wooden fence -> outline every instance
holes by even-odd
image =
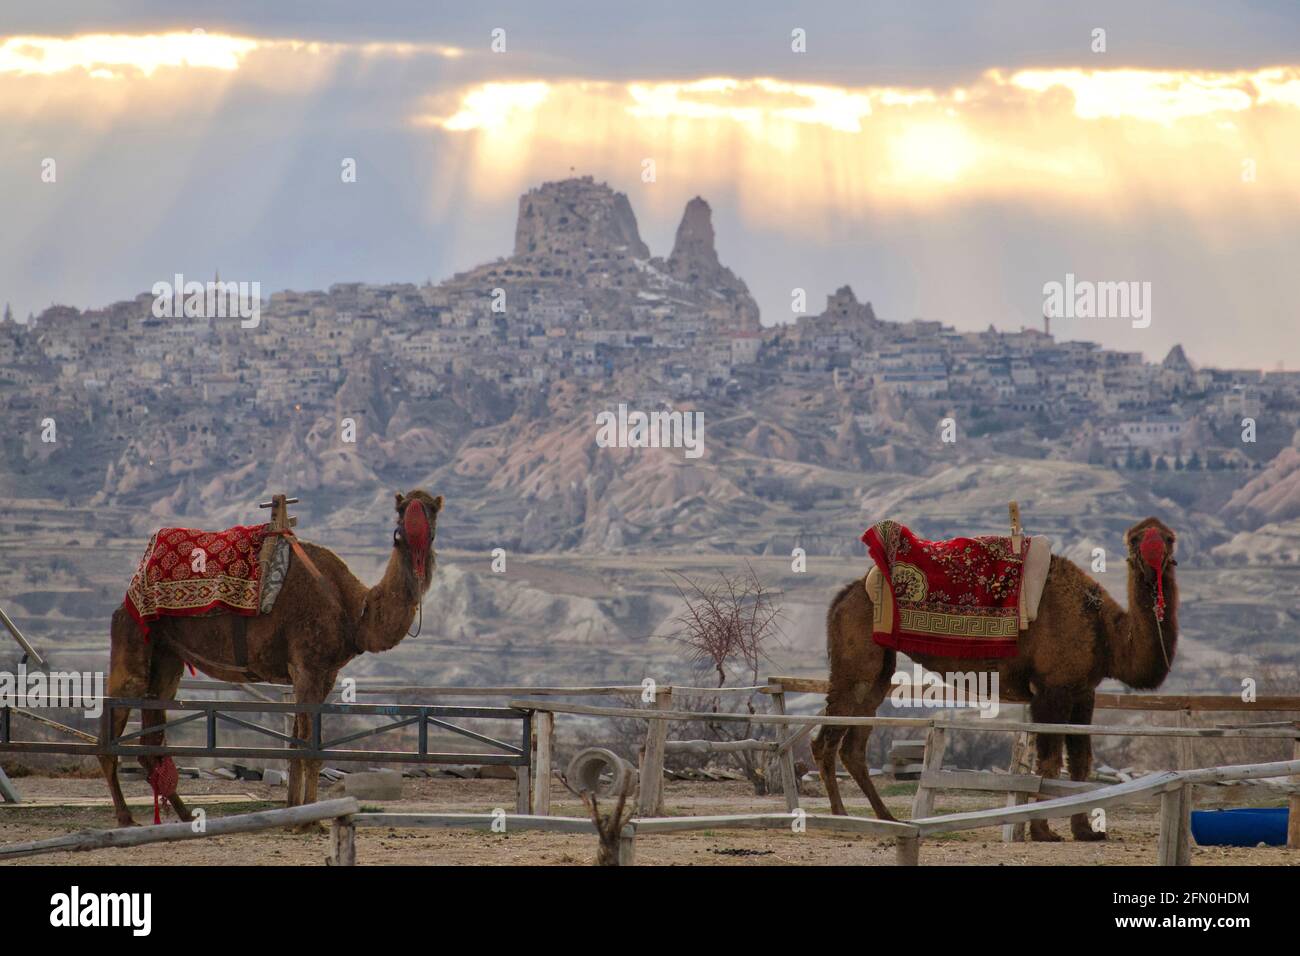
[[[1042,807],[1056,805],[1051,800],[1028,804],[1031,795],[1065,789],[1070,806],[1102,806],[1091,798],[1110,789],[1100,785],[1067,781],[1048,781],[1033,775],[1017,775],[972,771],[942,771],[942,760],[950,730],[979,730],[1020,734],[1046,733],[1067,735],[1269,739],[1293,740],[1295,761],[1261,766],[1294,768],[1257,775],[1300,774],[1300,724],[1212,728],[1060,724],[989,719],[977,722],[943,717],[847,717],[816,715],[704,713],[666,709],[660,705],[653,709],[622,708],[516,699],[509,706],[535,712],[538,734],[554,732],[554,718],[547,720],[544,715],[564,714],[645,720],[649,726],[642,770],[642,787],[662,780],[662,754],[657,768],[652,762],[651,741],[666,738],[666,724],[672,720],[728,722],[795,728],[776,744],[791,755],[792,744],[816,726],[881,726],[925,728],[927,735],[922,777],[912,806],[912,821],[930,819],[937,789],[960,789],[1006,792],[1009,806],[998,823],[1005,824],[1004,839],[1016,839],[1014,828],[1038,817]],[[553,753],[553,745],[549,740],[544,748],[539,745],[535,771],[537,781],[549,780],[551,768],[539,755]],[[792,811],[798,808],[798,791],[792,765],[788,779],[782,768],[786,797]],[[1300,847],[1296,836],[1299,795],[1292,794],[1288,847]],[[742,743],[769,748],[770,742],[750,741]],[[1268,701],[1271,709],[1280,709],[1275,701]],[[1146,787],[1137,787],[1134,792],[1146,793]],[[1068,796],[1068,790],[1084,791]],[[1123,798],[1128,789],[1117,792]]]
[[[128,847],[238,834],[339,818],[349,818],[360,811],[358,801],[349,797],[293,807],[208,819],[201,825],[184,822],[143,827],[132,827],[102,830],[90,830],[39,840],[0,846],[0,861],[54,852]]]
[[[0,753],[133,757],[156,756],[273,760],[285,757],[335,762],[502,765],[515,767],[519,810],[529,810],[533,712],[500,707],[403,704],[298,704],[275,701],[159,700],[108,697],[100,699],[99,735],[91,735],[27,709],[0,707]],[[361,750],[344,746],[409,727],[415,730],[415,750]],[[144,738],[189,724],[203,727],[203,742],[195,745],[144,744]],[[307,736],[299,737],[247,719],[261,712],[290,718],[301,713],[308,717]],[[37,723],[64,735],[77,738],[77,742],[14,739],[14,716]],[[337,735],[325,735],[323,721],[327,718],[380,717],[388,720],[379,726]],[[430,744],[429,727],[450,733],[457,741],[469,740],[492,748],[492,752],[432,750]],[[517,723],[518,744],[504,741],[461,725],[467,719]],[[251,746],[225,743],[218,736],[218,727],[233,727],[268,738],[275,746]],[[114,732],[114,710],[131,710],[140,728]],[[164,723],[144,725],[144,713],[161,712],[171,716]],[[4,790],[6,802],[18,802],[17,793]]]
[[[510,701],[509,708],[532,719],[531,759],[526,769],[520,759],[518,812],[511,817],[519,828],[549,829],[532,821],[550,819],[550,789],[555,750],[555,717],[560,714],[645,720],[648,726],[642,750],[638,818],[629,824],[644,834],[692,828],[691,823],[659,823],[692,819],[663,816],[663,765],[666,752],[725,753],[756,751],[776,757],[787,811],[801,814],[793,748],[819,725],[916,727],[926,730],[926,745],[912,819],[919,828],[946,819],[945,827],[961,823],[964,815],[932,818],[934,793],[945,788],[1005,793],[1008,807],[968,818],[982,821],[996,813],[1008,840],[1023,823],[1059,808],[1099,807],[1098,796],[1107,793],[1118,799],[1151,799],[1178,788],[1162,775],[1141,778],[1117,792],[1101,784],[1045,779],[1032,774],[942,770],[942,759],[950,731],[981,730],[1016,733],[1018,741],[1033,733],[1174,737],[1186,741],[1203,738],[1292,739],[1296,760],[1283,764],[1244,765],[1249,767],[1290,768],[1272,773],[1217,778],[1179,777],[1182,782],[1198,783],[1291,773],[1300,778],[1300,723],[1200,728],[1187,726],[1191,714],[1199,712],[1300,712],[1300,697],[1265,696],[1246,703],[1236,696],[1194,695],[1097,694],[1097,709],[1177,713],[1182,726],[1071,725],[989,719],[965,720],[957,716],[911,717],[836,717],[787,714],[786,694],[826,694],[827,680],[775,676],[762,685],[728,688],[658,685],[428,687],[378,683],[353,688],[358,696],[411,697],[496,697],[527,694]],[[668,724],[675,720],[782,727],[776,740],[668,740]],[[673,709],[674,693],[681,696],[748,697],[758,693],[772,698],[772,714],[716,713]],[[184,689],[244,693],[260,700],[282,702],[291,689],[277,685],[243,685],[204,680],[183,681]],[[654,701],[647,709],[555,703],[549,697],[609,696]],[[787,826],[791,818],[777,813],[735,816],[735,826]],[[475,815],[415,815],[432,826],[478,825]],[[1300,795],[1292,794],[1288,846],[1300,847]],[[1230,768],[1199,770],[1184,765],[1169,773],[1213,774]],[[812,823],[813,828],[861,828],[859,823]],[[559,828],[588,824],[555,817]],[[530,748],[526,742],[520,756],[527,761]],[[367,759],[383,760],[383,754],[366,753]],[[820,820],[819,815],[803,814],[805,820]],[[1029,804],[1031,797],[1054,797]],[[838,822],[857,818],[827,817]]]
[[[1031,820],[1061,818],[1098,807],[1125,806],[1158,798],[1160,802],[1160,824],[1155,864],[1180,867],[1190,864],[1190,811],[1194,785],[1300,773],[1300,760],[1278,762],[1230,766],[1188,771],[1168,771],[1082,793],[1028,805],[927,817],[908,821],[882,821],[869,818],[807,814],[802,812],[741,815],[632,818],[620,833],[618,864],[629,865],[635,861],[637,838],[673,833],[739,829],[788,830],[795,834],[819,830],[893,839],[896,865],[919,865],[922,839],[941,834]],[[595,825],[587,819],[531,815],[361,813],[333,820],[331,862],[337,865],[357,864],[356,834],[357,828],[462,828],[503,833],[529,831],[595,835]]]

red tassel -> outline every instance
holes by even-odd
[[[1139,551],[1142,557],[1154,571],[1156,575],[1156,592],[1155,615],[1158,621],[1163,621],[1165,612],[1165,601],[1163,593],[1163,566],[1166,556],[1166,547],[1163,539],[1157,529],[1148,527],[1139,546]]]
[[[167,756],[159,759],[148,775],[148,780],[153,791],[155,824],[161,824],[159,801],[159,796],[169,796],[175,793],[178,781],[178,772],[175,764],[171,757]]]

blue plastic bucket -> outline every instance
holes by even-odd
[[[1288,821],[1288,808],[1241,808],[1237,809],[1193,811],[1190,815],[1191,830],[1196,843],[1201,846],[1237,846],[1252,847],[1262,843],[1272,846],[1281,846],[1286,844]]]

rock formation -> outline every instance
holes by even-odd
[[[640,238],[635,216],[627,196],[595,182],[591,175],[555,182],[548,182],[526,193],[520,198],[514,249],[515,256],[548,255],[566,258],[582,258],[591,250],[607,249],[640,259],[650,259],[649,250]]]
[[[743,330],[759,329],[759,311],[744,282],[720,262],[716,250],[711,208],[703,198],[697,196],[687,204],[677,230],[673,250],[665,263],[666,269],[672,277],[712,293],[726,302],[726,317],[732,325]]]

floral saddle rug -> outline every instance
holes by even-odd
[[[154,533],[127,590],[124,605],[147,639],[150,623],[164,616],[192,617],[226,613],[249,616],[271,611],[288,567],[290,545],[287,536],[270,532],[270,525],[236,526],[219,532],[167,527]]]
[[[1016,549],[1010,536],[963,537],[938,541],[923,540],[898,522],[884,520],[869,528],[862,537],[874,564],[864,583],[873,605],[873,639],[880,645],[907,653],[928,654],[956,658],[1002,658],[1016,656],[1018,632],[1035,618],[1050,559],[1050,540],[1040,536],[1021,536]]]

